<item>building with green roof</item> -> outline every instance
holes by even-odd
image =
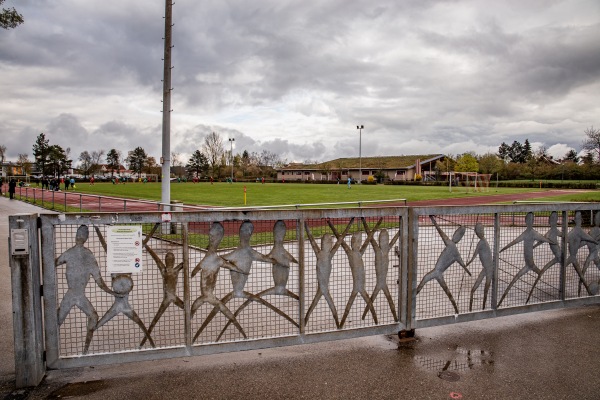
[[[376,180],[391,181],[411,181],[416,179],[419,174],[423,180],[433,179],[435,175],[435,166],[438,161],[444,161],[444,154],[431,154],[427,155],[417,155],[341,158],[316,164],[291,163],[277,170],[277,180],[282,181],[346,181],[350,177],[354,182],[359,180],[366,181],[371,177]]]

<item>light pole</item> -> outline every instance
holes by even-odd
[[[364,125],[357,125],[357,129],[359,130],[359,178],[358,183],[361,184],[362,178],[362,162],[361,151],[362,133],[362,129],[364,129]]]
[[[230,151],[231,171],[231,183],[233,183],[233,175],[234,171],[233,160],[233,156],[232,149],[233,143],[235,140],[235,138],[229,138],[230,146],[231,150]]]

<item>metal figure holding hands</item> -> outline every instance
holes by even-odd
[[[376,283],[372,294],[370,298],[371,303],[374,303],[376,298],[380,291],[384,292],[394,319],[394,321],[398,321],[398,319],[394,303],[387,282],[387,277],[389,266],[389,255],[390,249],[394,246],[400,235],[400,231],[399,229],[390,242],[389,238],[389,234],[387,229],[381,229],[379,236],[379,244],[373,237],[370,242],[374,250],[375,260]],[[362,319],[365,319],[369,307],[368,304],[363,312]]]
[[[237,269],[230,268],[230,276],[233,288],[233,291],[227,294],[220,302],[225,304],[234,298],[244,298],[261,303],[297,326],[299,326],[293,319],[277,308],[265,300],[249,292],[244,290],[253,262],[258,261],[269,263],[273,262],[271,258],[256,251],[250,245],[250,241],[254,228],[253,224],[249,221],[245,221],[240,225],[239,234],[240,245],[232,252],[221,257],[230,264],[234,265]],[[220,306],[215,306],[195,335],[194,341],[219,311]]]
[[[489,244],[486,240],[484,226],[478,222],[475,226],[474,231],[479,239],[472,257],[466,264],[468,267],[478,255],[482,265],[482,269],[471,290],[470,298],[469,311],[472,311],[474,295],[485,277],[483,304],[482,309],[485,309],[488,294],[494,274],[494,269],[493,254]]]
[[[554,257],[549,261],[545,265],[540,271],[530,290],[526,303],[529,302],[535,288],[544,273],[553,265],[561,263],[563,258],[563,252],[559,243],[563,233],[557,228],[558,214],[555,210],[549,215],[549,222],[550,228],[544,236],[549,240],[550,240],[549,245]],[[545,242],[538,242],[533,246],[534,248],[544,243]]]
[[[184,303],[177,295],[177,290],[178,276],[183,267],[183,262],[175,266],[175,255],[171,252],[167,252],[165,256],[164,263],[152,249],[146,245],[146,250],[154,260],[161,273],[163,280],[163,299],[159,308],[148,329],[149,335],[163,314],[171,304],[173,304],[183,310],[184,308]],[[143,346],[147,339],[144,338],[139,346]]]
[[[430,214],[430,218],[438,233],[443,240],[446,246],[439,256],[434,268],[424,276],[417,288],[417,294],[420,292],[427,282],[434,279],[438,282],[451,302],[457,314],[459,313],[458,307],[444,279],[443,275],[446,270],[456,262],[471,276],[471,275],[464,262],[456,245],[462,239],[467,229],[463,226],[459,226],[454,233],[451,240],[438,225],[434,217]]]
[[[120,274],[116,275],[113,275],[112,284],[115,300],[112,306],[100,320],[96,326],[96,330],[98,329],[110,320],[119,314],[122,313],[136,323],[144,333],[145,337],[150,343],[152,347],[155,347],[154,342],[149,332],[135,311],[131,306],[128,299],[131,291],[134,285],[130,274]]]
[[[523,256],[525,264],[517,273],[507,287],[500,300],[498,306],[502,303],[512,287],[523,275],[530,271],[536,273],[539,277],[543,272],[536,266],[534,256],[534,245],[538,242],[546,242],[552,244],[558,244],[553,240],[540,234],[540,233],[533,229],[534,215],[532,212],[527,213],[525,218],[526,228],[520,235],[499,251],[502,252],[515,245],[523,241]]]
[[[274,224],[273,231],[274,243],[271,252],[267,255],[273,264],[272,269],[272,275],[274,283],[273,287],[264,290],[255,295],[260,298],[270,295],[278,295],[287,296],[299,301],[299,296],[287,289],[287,285],[289,277],[290,267],[292,263],[298,264],[298,261],[285,249],[283,244],[286,232],[285,221],[279,220]],[[247,300],[235,311],[234,316],[237,316],[253,299],[251,298]],[[231,322],[230,320],[223,329],[219,338],[225,331]]]
[[[192,272],[192,278],[201,271],[201,296],[196,299],[192,305],[191,310],[192,317],[199,307],[206,303],[213,305],[217,310],[221,311],[245,338],[248,338],[233,314],[221,300],[217,298],[214,292],[220,268],[223,267],[239,273],[247,275],[248,273],[243,271],[238,267],[219,256],[217,252],[220,243],[224,235],[224,228],[218,221],[212,224],[209,233],[209,243],[205,257],[198,263]],[[199,330],[193,340],[195,341],[201,331]]]
[[[353,218],[343,234],[333,245],[333,240],[331,234],[324,234],[321,239],[321,246],[319,247],[310,230],[308,223],[305,221],[305,228],[307,236],[316,256],[316,271],[318,286],[312,302],[305,316],[305,324],[307,324],[310,316],[317,305],[321,297],[324,297],[332,313],[337,328],[340,327],[337,311],[332,297],[329,291],[329,282],[332,269],[332,260],[335,253],[343,241],[343,236],[349,231]]]
[[[599,242],[599,244],[596,244],[589,242],[586,243],[589,253],[585,262],[582,268],[582,274],[585,276],[587,269],[590,265],[593,262],[596,267],[600,270],[600,253],[599,255],[600,246],[600,212],[596,212],[594,219],[594,225],[589,232],[589,234],[595,241]],[[597,294],[597,284],[593,287],[589,287],[593,294]],[[582,283],[580,280],[578,291],[578,295],[581,295],[581,289]]]
[[[67,250],[54,261],[56,266],[66,263],[66,277],[68,289],[63,298],[58,309],[58,326],[62,325],[71,309],[76,306],[87,315],[87,331],[84,350],[84,355],[88,351],[98,320],[98,314],[90,301],[86,296],[85,292],[90,276],[93,277],[99,287],[108,293],[115,294],[106,284],[101,276],[99,267],[96,259],[94,255],[84,244],[89,238],[89,229],[87,225],[81,225],[77,230],[75,240],[76,244]]]
[[[351,246],[342,240],[341,244],[347,254],[353,280],[353,286],[351,294],[346,306],[344,314],[340,323],[340,328],[342,328],[348,316],[356,296],[360,294],[371,311],[375,324],[379,323],[371,300],[365,288],[365,282],[366,280],[364,262],[362,257],[367,246],[362,247],[362,232],[355,232],[351,238]],[[330,227],[338,239],[343,239],[343,236],[339,237],[334,225],[330,223]],[[369,235],[365,243],[370,243],[374,230]]]
[[[581,226],[582,221],[581,212],[577,211],[575,214],[575,227],[571,230],[567,236],[568,252],[568,256],[565,268],[566,267],[572,264],[576,271],[580,279],[580,283],[582,283],[587,290],[588,294],[593,295],[593,293],[585,279],[584,274],[577,258],[577,254],[580,248],[584,246],[584,242],[597,245],[599,243],[583,230]]]

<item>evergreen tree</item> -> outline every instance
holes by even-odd
[[[531,146],[528,140],[529,139],[526,139],[523,145],[521,158],[523,161],[521,162],[526,162],[532,158],[533,154]]]
[[[48,173],[47,167],[50,147],[49,144],[49,140],[46,138],[44,133],[40,133],[36,139],[32,149],[35,162],[37,170],[43,175],[47,175]]]
[[[107,162],[107,167],[109,170],[111,174],[111,178],[113,177],[115,169],[117,172],[120,168],[120,160],[121,156],[120,152],[113,148],[107,154],[106,160]]]
[[[573,149],[570,150],[570,151],[566,153],[564,157],[564,161],[570,161],[574,163],[578,163],[579,162],[579,158],[577,152]]]
[[[70,149],[65,150],[59,145],[53,145],[48,148],[48,166],[51,168],[53,176],[57,176],[59,178],[66,173],[69,168],[71,168],[72,160],[68,159],[68,154],[70,151]]]
[[[202,175],[202,174],[208,170],[208,160],[204,154],[200,150],[196,150],[188,161],[186,167],[190,175],[195,174],[199,179]]]
[[[519,142],[514,140],[511,146],[510,153],[509,157],[511,162],[516,163],[523,163],[525,162],[525,158],[523,156],[523,145]]]
[[[507,145],[504,141],[499,147],[498,152],[498,156],[502,161],[506,162],[510,161],[511,155],[511,146]]]
[[[129,165],[129,169],[136,173],[140,177],[143,170],[147,163],[147,155],[144,149],[138,146],[133,151],[129,151],[126,161]]]

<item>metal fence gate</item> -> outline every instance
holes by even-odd
[[[539,205],[415,208],[399,207],[307,210],[126,213],[84,213],[10,216],[11,256],[18,386],[37,384],[47,368],[63,368],[224,352],[411,331],[416,328],[598,302],[600,221],[599,207],[593,204],[563,205]],[[141,251],[132,272],[111,272],[122,248],[119,241],[132,239]],[[113,233],[117,231],[134,232],[124,239]]]

